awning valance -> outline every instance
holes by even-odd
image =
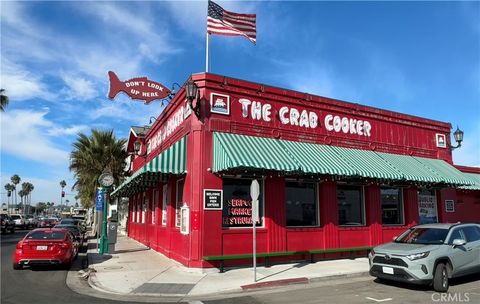
[[[182,174],[186,172],[186,137],[184,137],[171,146],[146,164],[129,177],[110,194],[113,196],[120,196],[133,191],[138,192],[136,189],[146,188],[159,181],[162,175],[169,174]]]
[[[463,175],[473,181],[474,182],[470,185],[462,186],[459,188],[466,190],[480,190],[480,174],[472,173],[464,173],[462,172]]]
[[[471,185],[473,182],[454,167],[442,160],[376,152],[372,151],[338,147],[317,144],[298,142],[251,136],[214,132],[213,172],[223,172],[238,169],[270,170],[281,171],[287,174],[317,174],[338,176],[350,178],[368,178],[383,181],[416,182],[425,184],[460,185]]]

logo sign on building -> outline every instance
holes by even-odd
[[[96,200],[95,198],[96,204],[96,210],[99,211],[103,211],[103,206],[105,198],[105,194],[103,190],[103,188],[97,188],[96,193]]]
[[[140,77],[134,78],[124,81],[120,81],[116,74],[111,71],[108,72],[110,83],[110,88],[108,96],[112,100],[118,93],[123,92],[127,94],[131,98],[137,100],[141,100],[148,104],[154,100],[163,99],[170,96],[171,92],[168,88],[161,84],[157,82],[147,79],[147,77]]]
[[[230,96],[216,93],[211,93],[210,103],[211,105],[211,112],[226,115],[230,115]]]
[[[454,200],[445,200],[445,211],[448,212],[455,212],[455,207]]]
[[[223,190],[209,189],[204,189],[204,210],[222,210],[223,206]]]

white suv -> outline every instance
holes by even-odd
[[[375,247],[369,254],[370,274],[378,278],[420,284],[432,284],[435,291],[444,292],[448,290],[450,278],[480,272],[480,224],[464,224],[458,223],[456,224],[431,224],[419,225],[411,228],[395,239],[393,243],[389,243]]]
[[[12,214],[11,217],[14,221],[15,223],[15,227],[20,227],[22,229],[26,229],[27,227],[27,223],[25,218],[24,215],[20,214]]]

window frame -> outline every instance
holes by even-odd
[[[380,202],[382,214],[382,226],[404,226],[405,224],[405,210],[404,197],[403,188],[401,187],[383,185],[381,186],[380,187]],[[401,216],[401,222],[397,224],[387,224],[383,223],[383,208],[382,193],[382,189],[398,189],[399,191],[400,198]]]
[[[336,192],[337,214],[338,226],[341,228],[350,228],[363,227],[367,227],[366,215],[365,192],[365,186],[360,184],[355,184],[337,183],[336,186]],[[342,187],[340,186],[352,187],[356,187],[360,188],[361,194],[360,193],[361,203],[361,210],[362,214],[361,218],[362,222],[361,225],[341,225],[340,222],[340,215],[338,211],[340,210],[338,207],[339,202],[338,199],[339,187]]]
[[[183,205],[183,199],[185,183],[185,178],[181,178],[176,181],[175,188],[176,191],[175,196],[175,227],[179,229],[181,228],[181,216],[182,216],[181,212],[181,208]],[[182,193],[182,200],[180,203],[179,198],[179,185],[182,181],[183,182]]]
[[[285,194],[285,202],[284,200],[285,208],[285,227],[286,229],[307,228],[317,228],[321,226],[320,219],[320,207],[319,188],[319,184],[317,181],[311,180],[306,180],[301,183],[315,184],[314,185],[315,196],[316,214],[316,219],[317,223],[316,225],[300,226],[288,226],[287,223],[287,214],[286,209],[287,211],[286,203],[286,192]],[[291,183],[293,182],[300,183],[298,180],[294,179],[285,179],[285,188],[284,186],[285,193],[287,189],[287,183]]]

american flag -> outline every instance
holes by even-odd
[[[208,34],[213,34],[229,36],[243,36],[247,38],[255,44],[256,42],[256,14],[240,14],[227,11],[217,4],[211,1],[208,1],[208,7],[207,30]]]

